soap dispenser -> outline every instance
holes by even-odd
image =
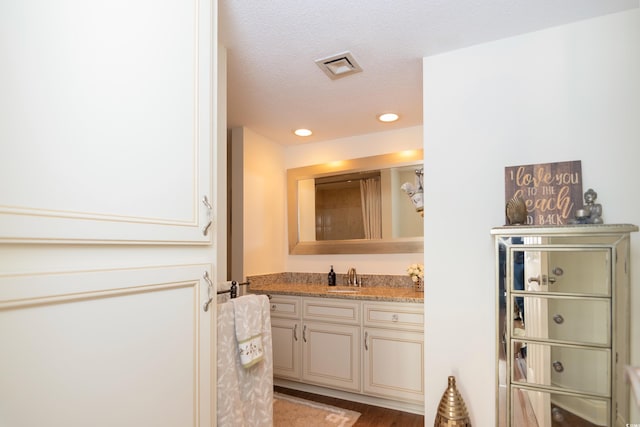
[[[334,271],[333,266],[332,264],[329,272],[328,275],[328,285],[331,286],[336,286],[336,274]]]

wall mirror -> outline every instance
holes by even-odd
[[[289,254],[300,254],[423,253],[423,218],[416,208],[418,202],[410,197],[411,190],[417,187],[422,176],[423,150],[409,150],[395,153],[296,168],[287,170],[287,201]]]

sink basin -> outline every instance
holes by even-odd
[[[326,292],[331,293],[356,293],[360,292],[360,289],[330,289]]]

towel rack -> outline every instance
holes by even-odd
[[[248,281],[240,283],[235,282],[237,281],[232,281],[229,289],[220,291],[217,291],[217,294],[222,294],[229,293],[232,299],[237,297],[238,286],[249,286],[250,282]]]
[[[202,305],[203,311],[207,312],[211,303],[213,299],[211,295],[213,287],[213,283],[210,279],[207,271],[205,271],[203,275],[204,280],[208,283],[208,297],[206,301]],[[237,287],[245,285],[247,286],[251,283],[247,280],[246,282],[240,283],[235,282],[237,281],[232,281],[229,289],[221,291],[217,291],[217,294],[231,293],[229,297],[233,299],[237,297]]]

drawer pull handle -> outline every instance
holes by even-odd
[[[303,330],[303,340],[306,344],[307,341],[306,336],[307,325],[304,325]]]
[[[555,314],[553,317],[554,322],[557,324],[562,324],[564,321],[564,319],[562,315],[560,314]]]
[[[208,221],[206,225],[204,227],[202,231],[204,236],[207,236],[210,228],[212,224],[212,220],[211,217],[213,208],[208,199],[206,195],[204,195],[202,201],[202,202],[205,206],[207,210]]]
[[[543,284],[553,284],[557,281],[555,277],[549,277],[546,275],[542,275],[542,278],[539,276],[533,277],[529,277],[528,280],[529,283],[534,282],[538,283],[538,285]],[[541,282],[542,279],[542,283]]]
[[[552,365],[555,371],[559,373],[563,372],[564,370],[563,364],[559,361],[554,361]]]
[[[398,322],[399,318],[398,314],[393,314],[392,317],[392,321],[394,322]]]
[[[369,332],[365,331],[364,342],[364,346],[366,351],[368,351],[368,333]]]
[[[203,279],[206,281],[207,285],[207,299],[203,304],[203,311],[206,312],[208,311],[209,307],[213,300],[212,293],[213,284],[209,277],[208,272],[209,271],[205,271],[203,275]]]
[[[298,341],[297,332],[298,325],[297,322],[294,326],[293,334],[294,338],[294,340],[297,342]]]

